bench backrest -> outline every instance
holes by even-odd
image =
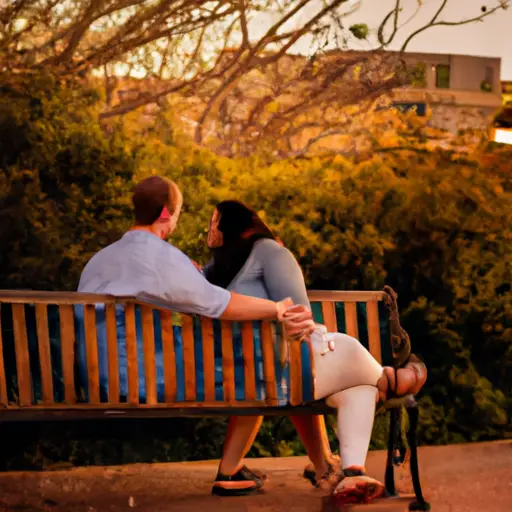
[[[276,352],[275,327],[271,322],[260,322],[257,326],[252,322],[236,323],[173,313],[164,305],[128,297],[60,292],[0,291],[0,405],[10,409],[44,407],[70,408],[123,406],[128,407],[273,406],[282,404],[282,392],[288,390],[290,403],[294,405],[311,399],[311,388],[308,384],[309,360],[307,344],[290,343],[286,346],[288,365],[283,373],[280,353]],[[379,361],[390,357],[387,313],[382,302],[383,292],[311,291],[309,294],[316,320],[326,325],[330,332],[344,332],[360,340]],[[159,382],[166,382],[160,391]]]

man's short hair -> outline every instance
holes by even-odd
[[[171,215],[175,212],[181,200],[181,194],[176,184],[170,180],[166,178],[158,176],[151,176],[143,180],[136,185],[133,190],[132,200],[135,212],[135,220],[137,225],[146,226],[152,225],[160,216],[164,207],[167,207]]]

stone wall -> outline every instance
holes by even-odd
[[[472,130],[476,130],[485,131],[489,128],[492,116],[496,110],[489,108],[484,108],[468,106],[446,105],[429,105],[432,113],[430,122],[431,126],[440,129],[449,131],[454,134],[461,131]]]

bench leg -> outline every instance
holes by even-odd
[[[410,452],[410,467],[414,491],[415,492],[416,500],[409,505],[409,510],[414,511],[427,511],[431,508],[429,503],[425,501],[422,491],[419,474],[419,469],[416,434],[419,417],[418,405],[415,403],[407,406],[406,408],[409,419],[409,429],[407,435]]]
[[[395,451],[398,444],[398,435],[399,435],[401,408],[392,408],[390,411],[389,434],[388,440],[386,465],[385,476],[385,488],[388,496],[397,496],[395,485],[394,472],[394,463]]]

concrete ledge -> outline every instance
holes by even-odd
[[[424,102],[430,105],[440,105],[464,107],[472,107],[496,109],[501,107],[502,103],[501,95],[497,94],[477,91],[470,91],[451,89],[423,89],[408,88],[404,89],[399,89],[394,91],[394,101]]]

